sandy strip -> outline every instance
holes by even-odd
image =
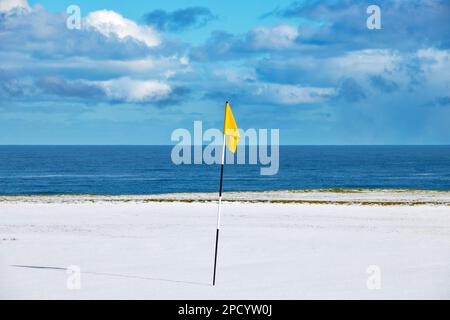
[[[223,197],[223,201],[234,202],[275,203],[331,204],[390,205],[450,205],[450,191],[413,190],[403,189],[324,189],[320,190],[303,190],[269,191],[225,192]],[[195,202],[206,202],[217,201],[217,193],[173,193],[171,194],[129,195],[37,195],[0,196],[0,203],[72,203],[95,202]]]

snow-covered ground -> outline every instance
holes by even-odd
[[[413,192],[405,192],[395,199],[409,199],[404,205],[380,205],[336,204],[224,202],[218,264],[217,287],[211,285],[217,202],[146,202],[147,196],[122,196],[114,198],[104,196],[0,197],[0,298],[53,299],[126,298],[147,299],[266,299],[343,298],[360,299],[431,298],[450,299],[450,207],[446,201],[449,193],[422,194],[419,201]],[[357,193],[292,193],[270,194],[289,200],[303,198],[332,200],[355,199],[364,202],[395,202],[389,192],[385,198],[381,192],[369,193],[368,197]],[[68,289],[67,283],[77,286],[77,275],[68,274],[65,268],[75,265],[81,269],[79,289]],[[267,197],[267,193],[249,193],[244,200],[255,200],[255,195]],[[186,195],[184,199],[204,199],[204,195]],[[369,278],[369,288],[380,280],[381,289],[369,289],[367,283]],[[179,199],[180,195],[165,195],[166,199]],[[237,193],[224,195],[228,199],[236,199]],[[437,204],[409,204],[409,202],[432,202]]]

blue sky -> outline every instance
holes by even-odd
[[[194,120],[202,120],[205,128],[221,126],[224,100],[230,101],[239,126],[243,128],[280,128],[280,141],[286,144],[450,144],[450,2],[443,0],[393,0],[365,1],[361,0],[245,1],[104,1],[0,0],[0,144],[169,144],[172,131],[177,128],[192,128]],[[81,30],[68,30],[66,8],[74,3],[81,8]],[[381,30],[368,30],[366,8],[373,3],[381,8]]]

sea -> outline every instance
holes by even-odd
[[[172,146],[0,146],[0,195],[100,194],[153,194],[183,192],[218,192],[220,179],[220,164],[174,164],[171,158]],[[224,168],[223,183],[224,191],[271,190],[365,188],[370,189],[409,189],[450,190],[450,146],[279,146],[279,169],[276,175],[261,175],[261,164],[226,164]]]

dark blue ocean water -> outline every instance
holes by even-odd
[[[217,191],[219,183],[220,165],[175,165],[170,161],[171,146],[0,146],[0,194],[136,194],[182,192]],[[281,146],[280,151],[280,163],[279,174],[272,176],[260,176],[260,165],[225,165],[224,191],[335,188],[404,188],[450,190],[450,146]]]

